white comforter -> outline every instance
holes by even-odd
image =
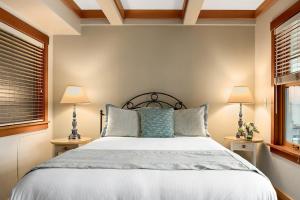
[[[211,200],[276,200],[276,194],[269,180],[265,177],[255,172],[249,171],[217,170],[205,170],[201,171],[191,170],[180,170],[168,171],[137,169],[126,170],[112,169],[42,169],[31,172],[22,179],[13,190],[11,199],[16,200],[33,200],[37,199],[44,200],[83,200],[87,199],[108,200]],[[90,149],[147,150],[219,150],[225,148],[210,138],[200,137],[154,138],[135,138],[105,137],[79,148]]]

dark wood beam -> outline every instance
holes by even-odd
[[[82,10],[81,13],[81,18],[103,18],[105,19],[106,17],[102,10]]]
[[[255,13],[255,17],[257,17],[268,10],[271,6],[275,4],[278,0],[266,0],[256,9]]]

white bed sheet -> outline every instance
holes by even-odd
[[[99,200],[277,200],[276,194],[269,180],[265,177],[255,172],[247,171],[219,170],[204,170],[200,171],[192,170],[177,170],[169,171],[134,169],[130,170],[108,169],[43,169],[34,171],[22,178],[12,192],[12,199],[17,200],[32,200],[36,199],[47,200],[58,200],[62,199],[66,200],[70,199],[75,200],[95,199]],[[225,148],[210,138],[202,137],[151,138],[105,137],[94,141],[79,148],[90,149],[150,150],[220,150]]]

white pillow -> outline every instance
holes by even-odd
[[[127,110],[118,108],[111,106],[108,107],[107,125],[105,133],[105,136],[109,136],[130,137],[138,137],[140,128],[139,127],[139,119],[137,111],[131,110]]]
[[[190,136],[207,136],[207,133],[205,125],[205,108],[206,107],[202,106],[198,108],[189,109],[177,110],[174,112],[174,116],[175,124],[174,122],[175,128],[175,134],[177,135]]]

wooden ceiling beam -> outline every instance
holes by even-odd
[[[102,10],[81,10],[81,18],[103,18],[105,19],[106,17]]]
[[[62,1],[69,9],[73,10],[73,11],[78,17],[82,18],[81,11],[82,11],[76,3],[72,0],[62,0]]]
[[[122,4],[120,0],[114,0],[115,3],[119,11],[121,16],[122,16],[123,19],[125,19],[125,11]]]
[[[181,18],[184,19],[184,18],[186,11],[188,3],[189,0],[184,0],[182,10],[182,14]]]
[[[115,1],[107,0],[97,0],[97,3],[102,6],[101,7],[103,12],[110,23],[112,25],[122,25],[123,23],[123,19],[118,7]]]
[[[189,0],[187,4],[183,20],[183,24],[186,25],[192,25],[196,24],[199,16],[200,12],[201,11],[204,0]]]
[[[266,11],[273,5],[278,1],[276,0],[266,0],[256,9],[255,13],[255,17],[257,17]]]
[[[102,10],[81,10],[77,4],[72,0],[62,0],[63,3],[70,9],[80,18],[106,18]]]
[[[120,0],[109,1],[105,0],[98,0],[100,1],[109,2],[112,4],[111,6],[115,12],[114,14],[118,24],[122,21],[127,18],[139,19],[163,19],[180,18],[184,20],[186,17],[186,12],[188,8],[188,5],[190,5],[190,10],[195,8],[192,4],[198,5],[198,10],[193,12],[200,12],[197,18],[206,19],[204,18],[219,19],[223,18],[228,19],[247,19],[245,18],[251,19],[255,18],[268,10],[277,0],[266,0],[255,10],[201,10],[201,6],[204,0],[184,0],[182,10],[125,10]],[[106,18],[106,14],[101,10],[81,10],[76,3],[72,0],[62,0],[66,6],[73,10],[76,15],[81,18]],[[117,10],[119,14],[116,14]]]

